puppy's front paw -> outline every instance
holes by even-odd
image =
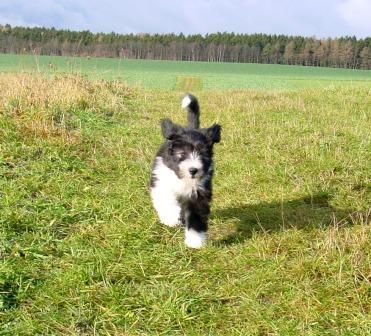
[[[181,224],[180,221],[173,218],[161,218],[160,220],[162,224],[163,224],[170,227],[175,227],[180,225]]]

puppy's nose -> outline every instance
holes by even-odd
[[[189,171],[192,176],[195,176],[198,171],[198,169],[193,167],[188,169],[190,170]]]

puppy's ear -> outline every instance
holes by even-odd
[[[161,126],[163,137],[169,140],[173,140],[180,136],[183,132],[183,127],[174,123],[169,119],[166,118],[161,121]]]
[[[212,143],[219,143],[221,139],[221,127],[219,124],[215,124],[210,127],[204,130],[204,132],[205,134]]]

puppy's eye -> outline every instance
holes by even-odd
[[[177,152],[176,155],[177,158],[181,160],[185,159],[186,157],[186,153],[182,152]]]

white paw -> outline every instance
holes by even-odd
[[[195,249],[201,248],[206,245],[206,232],[198,232],[192,229],[188,230],[188,228],[185,232],[185,245],[191,248],[197,248]]]
[[[173,205],[166,209],[162,208],[162,211],[158,213],[160,221],[165,225],[170,227],[174,227],[180,225],[180,208],[179,206],[175,206]]]
[[[167,226],[172,227],[179,226],[180,224],[180,223],[179,219],[169,218],[160,218],[161,223]]]

